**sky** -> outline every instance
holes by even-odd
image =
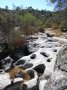
[[[0,6],[1,8],[5,8],[6,5],[7,7],[8,5],[9,9],[13,9],[13,5],[18,6],[25,8],[32,6],[32,8],[42,10],[48,10],[53,11],[54,5],[48,5],[48,1],[47,3],[48,0],[0,0]]]

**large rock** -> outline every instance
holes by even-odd
[[[63,77],[65,76],[61,73],[63,72],[55,71],[52,76],[51,76],[47,82],[44,87],[44,90],[66,90],[67,88],[67,77]]]
[[[63,71],[67,72],[65,71],[67,71],[66,65],[67,67],[67,47],[66,46],[62,48],[57,55],[55,66],[55,71],[57,69]]]
[[[59,52],[57,56],[55,66],[54,71],[50,78],[49,78],[47,82],[44,86],[44,90],[67,90],[67,47],[66,46],[62,48]]]

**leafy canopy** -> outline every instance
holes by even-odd
[[[55,3],[56,6],[54,7],[58,9],[62,9],[62,10],[67,8],[67,0],[50,0],[51,3]]]

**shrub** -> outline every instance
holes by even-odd
[[[63,28],[67,29],[67,20],[63,20],[61,23],[60,29],[61,28],[62,29]]]
[[[39,29],[39,32],[44,33],[45,31],[41,26]]]
[[[23,36],[22,38],[21,33],[18,29],[17,31],[13,30],[12,30],[10,34],[9,40],[8,41],[9,49],[12,51],[16,49],[18,49],[22,48],[26,45],[28,44],[28,43],[25,37]]]
[[[59,27],[59,25],[55,23],[52,25],[52,29],[58,29]]]

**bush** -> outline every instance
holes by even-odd
[[[10,34],[9,40],[8,41],[9,49],[12,51],[16,49],[18,49],[22,48],[26,45],[29,43],[27,42],[25,37],[23,36],[22,38],[21,33],[18,29],[17,31],[13,30],[12,30]]]
[[[59,27],[56,23],[52,25],[52,29],[58,29]]]
[[[67,29],[67,20],[63,20],[61,23],[60,29],[61,28],[62,29],[63,28]]]
[[[45,31],[41,26],[39,29],[39,32],[44,33]]]
[[[33,26],[28,26],[27,30],[24,26],[24,28],[21,28],[22,33],[25,35],[32,35],[38,32],[38,28]]]

